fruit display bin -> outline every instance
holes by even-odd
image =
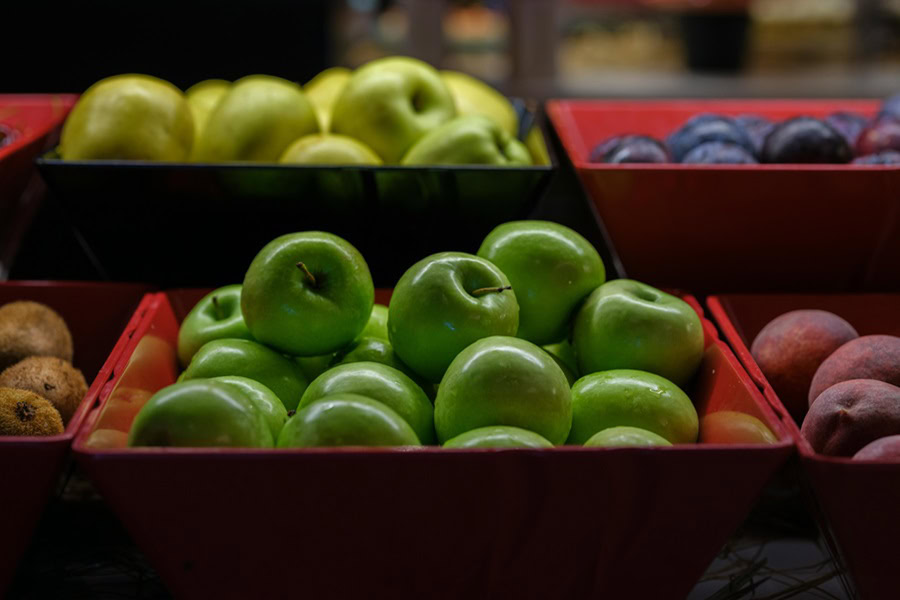
[[[275,236],[296,231],[320,229],[334,233],[352,242],[368,259],[376,284],[393,285],[406,268],[423,256],[445,250],[476,251],[482,239],[497,224],[527,216],[545,190],[556,168],[552,154],[550,164],[525,167],[479,166],[341,166],[228,163],[213,164],[99,160],[93,161],[63,161],[51,153],[38,160],[39,171],[111,279],[127,278],[153,282],[163,287],[212,284],[222,281],[240,281],[253,255]]]
[[[20,555],[25,547],[60,474],[71,443],[89,410],[91,399],[96,397],[103,382],[109,378],[118,355],[125,348],[127,340],[120,335],[131,318],[136,320],[135,309],[149,288],[145,285],[68,282],[0,282],[0,305],[17,300],[29,300],[43,303],[57,311],[67,323],[72,334],[74,346],[74,364],[93,385],[68,424],[63,434],[44,437],[0,437],[0,479],[3,483],[0,521],[0,597],[12,578]]]
[[[615,135],[638,133],[664,138],[697,113],[756,114],[776,121],[799,115],[822,117],[841,109],[873,116],[880,103],[866,100],[761,100],[581,101],[556,100],[548,103],[547,112],[628,275],[660,285],[680,285],[697,293],[732,292],[811,292],[900,291],[900,203],[895,192],[900,186],[900,166],[820,165],[771,165],[601,164],[588,161],[593,146]]]
[[[833,312],[846,320],[862,335],[882,334],[900,336],[900,294],[844,294],[822,295],[794,294],[734,294],[708,297],[708,304],[712,316],[753,380],[782,420],[796,443],[803,468],[815,498],[812,508],[836,558],[845,564],[861,597],[865,600],[897,598],[897,556],[896,541],[900,536],[900,520],[897,516],[900,503],[900,463],[883,461],[862,463],[848,459],[817,454],[805,439],[750,354],[749,347],[758,332],[772,319],[788,311],[800,309],[818,309]]]
[[[77,98],[73,95],[34,95],[0,94],[0,124],[12,137],[0,147],[0,276],[2,276],[9,260],[7,254],[14,250],[12,243],[23,235],[34,209],[34,203],[31,198],[22,198],[34,175],[33,160],[54,142],[55,134]]]
[[[443,450],[434,446],[418,449],[358,448],[319,449],[93,448],[88,441],[118,383],[115,376],[101,387],[97,405],[78,434],[74,447],[77,459],[176,598],[316,597],[329,598],[585,598],[589,597],[684,598],[731,533],[739,525],[767,481],[794,450],[788,434],[709,321],[704,319],[707,347],[700,371],[689,389],[701,415],[721,410],[745,411],[767,422],[779,440],[773,445],[686,445],[662,448],[591,448]],[[178,323],[205,291],[189,290],[150,295],[140,319],[124,336],[126,347],[117,362],[115,374],[144,384],[150,392],[173,382]],[[159,350],[134,359],[131,353],[149,338]],[[375,298],[383,303],[388,296],[382,290]],[[700,312],[695,300],[685,297]]]

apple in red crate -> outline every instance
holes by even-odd
[[[448,440],[443,444],[443,448],[450,449],[485,448],[549,448],[554,447],[551,443],[537,433],[516,427],[506,426],[487,426],[468,431]]]
[[[238,339],[253,339],[244,321],[240,308],[241,284],[222,287],[204,296],[191,310],[181,324],[178,334],[178,357],[182,366],[186,367],[195,353],[207,342],[217,339],[233,338]]]
[[[777,438],[763,422],[751,415],[736,411],[719,411],[704,416],[700,421],[700,427],[699,442],[704,443],[739,444],[745,443],[762,444],[772,444],[777,442]]]
[[[808,400],[811,407],[821,393],[839,382],[854,379],[870,379],[883,381],[895,385],[900,385],[900,337],[885,335],[868,335],[851,340],[837,348],[817,369],[810,385]]]
[[[635,427],[625,426],[618,426],[602,430],[592,436],[583,445],[587,447],[641,447],[672,446],[671,442],[659,435],[651,431]]]
[[[274,441],[277,437],[288,418],[288,413],[280,399],[266,386],[254,380],[245,377],[235,376],[221,376],[209,379],[211,380],[233,386],[240,390],[248,397],[255,408],[264,418],[273,436]]]
[[[853,456],[854,460],[881,460],[900,461],[900,434],[877,439],[864,447]]]
[[[696,371],[702,359],[704,344],[703,329],[698,315],[690,305],[678,298],[645,284],[633,280],[619,279],[602,284],[589,296],[576,315],[573,330],[573,344],[579,365],[579,371],[582,375],[613,369],[635,369],[658,374],[679,386],[686,385]]]

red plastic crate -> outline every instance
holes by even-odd
[[[41,184],[33,165],[35,157],[55,144],[55,134],[77,99],[76,95],[0,95],[0,123],[13,130],[14,139],[10,143],[0,147],[0,278],[20,235],[23,235],[37,204],[34,196]],[[29,191],[29,197],[22,196]]]
[[[763,391],[764,396],[784,421],[799,450],[801,461],[819,505],[812,508],[822,512],[827,522],[821,522],[822,529],[840,559],[846,564],[862,599],[897,599],[900,588],[897,579],[897,543],[900,533],[900,463],[883,461],[863,463],[817,454],[804,438],[751,356],[749,346],[757,334],[770,320],[790,310],[803,309],[822,309],[838,314],[852,324],[861,335],[882,334],[900,336],[900,294],[773,295],[736,294],[709,297],[708,303],[712,316],[752,378]]]
[[[706,165],[600,164],[587,162],[590,150],[598,143],[614,135],[641,133],[663,139],[692,116],[703,111],[729,115],[752,113],[778,120],[802,114],[821,117],[841,109],[873,116],[880,103],[866,100],[564,101],[548,102],[548,114],[629,276],[661,285],[679,285],[698,293],[741,291],[900,291],[900,208],[896,190],[900,188],[900,166],[819,165]]]
[[[729,409],[750,412],[768,423],[781,441],[773,446],[688,445],[653,449],[598,449],[567,447],[549,450],[333,449],[91,449],[85,446],[115,379],[100,394],[100,405],[87,419],[73,446],[79,462],[177,598],[232,598],[305,596],[327,598],[683,598],[751,507],[765,483],[792,452],[791,440],[729,349],[706,320],[707,351],[692,392],[700,413]],[[179,320],[202,292],[194,290],[154,295],[141,322],[118,361],[116,372],[121,372],[140,339],[149,333],[175,343]],[[168,353],[161,367],[128,365],[142,371],[166,372],[173,358]]]
[[[91,399],[96,398],[103,381],[108,378],[118,355],[125,347],[127,339],[120,337],[129,318],[136,324],[140,316],[134,312],[142,297],[149,289],[144,285],[65,282],[0,282],[0,305],[16,300],[31,300],[46,304],[62,315],[72,332],[74,347],[74,363],[93,385],[61,435],[42,437],[0,437],[0,481],[6,482],[0,495],[0,586],[0,597],[11,580],[15,568],[58,478],[70,445],[90,408]]]

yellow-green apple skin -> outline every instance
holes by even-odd
[[[453,96],[456,106],[458,115],[481,115],[492,119],[505,131],[515,138],[518,134],[518,116],[513,106],[506,97],[491,86],[480,80],[467,74],[457,71],[445,70],[440,72],[442,78],[449,88]]]
[[[305,447],[378,446],[421,446],[420,442],[410,425],[392,409],[373,399],[356,394],[342,393],[321,398],[305,406],[289,419],[278,438],[277,448]]]
[[[264,418],[272,434],[275,441],[288,418],[288,413],[280,399],[266,386],[254,380],[245,377],[233,376],[222,376],[209,379],[213,381],[236,387],[242,391],[250,400],[256,409]]]
[[[287,410],[295,410],[309,382],[296,362],[269,348],[254,341],[237,339],[223,339],[210,341],[199,349],[184,372],[182,381],[212,378],[222,376],[241,376],[260,382],[274,392]]]
[[[434,68],[419,60],[406,57],[388,57],[370,62],[354,71],[333,106],[330,128],[332,132],[349,136],[360,140],[376,152],[387,164],[396,164],[419,138],[456,116],[456,110],[451,92]]]
[[[569,386],[564,373],[546,352],[536,345],[519,338],[504,336],[492,336],[477,341],[466,348],[454,358],[440,384],[435,402],[435,426],[438,438],[442,443],[468,431],[482,427],[499,425],[517,427],[537,433],[553,444],[561,444],[566,441],[572,422],[572,399]]]
[[[507,166],[531,166],[531,157],[524,145],[506,132],[492,120],[478,115],[459,116],[426,134],[415,143],[404,156],[401,163],[408,166],[423,165],[484,165]]]
[[[343,67],[332,67],[319,73],[302,88],[315,109],[322,132],[327,132],[330,127],[331,115],[334,104],[350,77],[352,71]]]
[[[376,362],[357,362],[337,366],[332,368],[310,383],[298,407],[299,410],[321,398],[339,393],[358,394],[380,402],[393,410],[411,426],[422,444],[433,444],[435,440],[432,404],[422,389],[413,380],[397,369]]]
[[[262,75],[252,75],[236,81],[213,109],[199,138],[193,155],[195,160],[205,162],[240,161],[277,162],[288,146],[300,137],[318,132],[319,128],[315,112],[299,85],[277,77]]]
[[[580,376],[578,373],[578,364],[574,349],[570,341],[566,339],[562,341],[554,344],[543,345],[543,349],[563,362],[576,376]]]
[[[543,346],[542,348],[546,353],[560,368],[564,374],[570,387],[576,382],[578,378],[575,373],[563,360],[553,353],[546,350]]]
[[[704,347],[704,337],[700,318],[691,306],[682,300],[648,285],[633,280],[617,279],[606,283],[596,289],[586,300],[576,316],[573,329],[573,342],[581,375],[613,369],[635,369],[657,373],[683,388],[690,380],[701,363]]]
[[[517,332],[519,310],[515,295],[505,275],[494,265],[485,259],[469,254],[457,252],[443,252],[424,258],[406,271],[395,287],[389,306],[388,330],[391,344],[396,355],[417,374],[432,383],[440,382],[448,366],[461,351],[479,339],[495,335],[512,336]]]
[[[189,157],[194,143],[194,122],[190,107],[183,93],[169,82],[145,75],[120,75],[101,80],[90,87],[75,104],[62,129],[59,151],[62,160],[112,159],[160,161],[184,161]]]
[[[279,162],[285,164],[317,164],[340,165],[381,165],[382,161],[372,150],[357,140],[344,135],[332,134],[311,134],[303,137],[291,144],[280,158]]]
[[[380,304],[375,304],[373,308],[368,322],[359,337],[377,337],[385,340],[389,340],[388,327],[387,327],[389,312],[387,306]]]
[[[193,380],[171,385],[156,392],[139,411],[130,430],[128,441],[128,446],[201,447],[256,447],[271,448],[274,444],[273,436],[263,416],[253,405],[250,399],[239,388],[209,380]]]
[[[616,369],[587,375],[578,380],[571,389],[572,409],[572,424],[567,443],[582,445],[598,432],[613,427],[627,426],[648,430],[664,438],[671,443],[693,443],[697,441],[699,423],[696,411],[689,397],[674,383],[656,374],[630,369]]]
[[[329,369],[332,363],[335,359],[335,353],[324,354],[324,355],[304,357],[295,357],[294,360],[300,367],[306,378],[310,382]]]
[[[446,441],[442,447],[446,449],[497,448],[553,448],[552,444],[537,433],[516,427],[504,426],[487,426],[468,431]]]
[[[493,263],[509,278],[520,307],[518,336],[539,345],[561,342],[568,334],[576,311],[587,297],[606,280],[604,264],[597,250],[582,236],[568,227],[547,221],[528,220],[510,222],[499,225],[487,235],[477,254]]]
[[[201,133],[211,113],[219,101],[231,87],[231,82],[219,79],[209,79],[197,83],[186,90],[185,95],[193,113],[195,129],[195,140],[199,139]]]
[[[213,340],[231,338],[252,340],[252,337],[243,319],[240,308],[241,284],[234,284],[217,289],[203,297],[192,309],[184,319],[179,329],[177,347],[179,362],[186,368],[194,354],[206,343]]]
[[[374,287],[368,266],[359,251],[344,239],[326,232],[309,231],[280,236],[265,246],[253,260],[245,275],[241,297],[241,309],[248,328],[255,339],[291,356],[316,356],[338,351],[352,342],[363,330],[369,320],[374,302]]]
[[[539,126],[533,126],[525,138],[525,145],[528,150],[534,165],[546,166],[551,164],[550,158],[544,138]]]
[[[639,447],[672,446],[669,441],[653,432],[636,427],[620,426],[605,429],[595,434],[586,441],[584,446],[591,447]]]

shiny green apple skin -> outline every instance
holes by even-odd
[[[315,109],[319,122],[321,131],[327,132],[330,127],[331,115],[334,103],[346,84],[350,77],[351,71],[344,67],[332,67],[321,72],[303,86],[303,90]]]
[[[389,340],[378,337],[360,337],[348,347],[336,354],[331,366],[364,362],[373,362],[385,365],[401,371],[423,389],[431,401],[435,398],[434,385],[417,374],[411,368],[401,361],[394,351]]]
[[[518,306],[515,295],[505,275],[489,261],[470,254],[455,252],[443,252],[425,258],[408,269],[396,284],[389,306],[388,330],[391,344],[398,357],[416,373],[432,383],[440,382],[445,370],[461,351],[479,339],[496,335],[515,336],[518,326]]]
[[[621,426],[605,429],[593,435],[583,445],[587,447],[643,447],[672,446],[670,442],[657,434],[647,430],[634,427]]]
[[[315,356],[336,352],[353,341],[362,331],[369,320],[374,302],[374,287],[368,267],[361,254],[347,241],[330,233],[311,231],[280,236],[265,246],[253,260],[245,276],[241,298],[241,309],[248,328],[255,339],[284,353],[296,356]]]
[[[435,402],[435,426],[438,438],[442,443],[461,434],[481,427],[501,425],[517,427],[538,433],[553,444],[562,444],[567,438],[572,422],[572,400],[568,383],[562,370],[545,351],[527,341],[507,336],[492,336],[477,341],[466,348],[453,360],[440,384]]]
[[[373,309],[368,322],[359,337],[375,337],[389,341],[388,326],[387,327],[389,311],[387,306],[380,304],[374,304]]]
[[[673,443],[693,443],[697,440],[699,425],[697,413],[689,397],[672,382],[656,374],[630,369],[616,369],[587,375],[578,380],[571,390],[573,415],[572,424],[567,443],[582,445],[596,433],[612,427],[628,426],[648,430]]]
[[[439,73],[452,94],[456,105],[458,115],[481,115],[492,119],[505,131],[515,138],[518,134],[518,116],[512,104],[506,97],[489,85],[476,78],[464,73],[456,71],[444,70]]]
[[[194,143],[194,124],[191,109],[183,93],[167,81],[144,75],[120,75],[103,79],[92,85],[79,99],[68,116],[62,128],[59,155],[65,160],[119,159],[124,160],[183,161],[187,159]]]
[[[678,298],[645,284],[632,280],[620,279],[605,283],[590,295],[577,314],[573,330],[573,343],[579,363],[579,372],[585,374],[613,369],[636,369],[659,374],[682,388],[691,380],[701,362],[704,348],[704,335],[699,317],[690,305]]]
[[[553,448],[552,444],[541,436],[534,432],[516,427],[504,426],[487,426],[468,431],[448,440],[443,445],[443,449],[494,448]]]
[[[477,254],[495,264],[509,278],[520,307],[518,336],[539,345],[560,342],[568,335],[576,312],[585,299],[606,280],[605,267],[597,250],[582,236],[568,227],[547,221],[528,220],[509,222],[498,226],[486,236]]]
[[[322,398],[304,407],[288,420],[277,441],[277,448],[363,446],[421,446],[420,442],[410,425],[393,410],[378,401],[356,394],[341,393]]]
[[[239,389],[226,384],[207,380],[196,380],[173,384],[158,391],[150,398],[136,416],[129,434],[128,445],[133,447],[144,446],[189,447],[256,447],[271,448],[274,444],[273,436],[263,416],[253,405],[250,399]]]
[[[220,376],[209,380],[237,387],[248,397],[256,409],[264,418],[272,434],[275,441],[288,418],[288,413],[280,399],[266,386],[254,380],[245,377],[233,376]]]
[[[436,128],[419,139],[402,158],[401,164],[410,166],[419,165],[485,165],[508,166],[528,166],[532,165],[530,154],[524,145],[504,131],[493,120],[477,115],[460,116]]]
[[[292,143],[280,157],[279,162],[283,164],[353,165],[378,165],[382,164],[380,157],[369,148],[360,142],[347,136],[335,134],[324,134],[318,133],[304,136]]]
[[[241,376],[260,382],[274,392],[287,410],[295,409],[309,383],[298,364],[275,351],[254,341],[235,339],[225,339],[208,342],[196,353],[184,373],[183,381],[212,378],[222,376]]]
[[[452,95],[436,70],[426,63],[409,57],[389,57],[372,61],[355,70],[333,105],[330,131],[358,139],[374,150],[387,164],[397,164],[416,140],[457,115]]]
[[[299,365],[306,379],[310,382],[330,368],[335,359],[335,354],[331,353],[317,356],[303,357],[294,357],[294,361]]]
[[[217,289],[203,297],[191,310],[180,325],[178,336],[178,356],[182,367],[186,367],[195,353],[207,342],[217,339],[253,339],[243,319],[240,308],[241,284],[234,284]]]
[[[567,338],[561,342],[542,346],[544,350],[556,357],[568,367],[576,377],[580,377],[578,370],[578,363],[573,346]]]
[[[241,161],[276,162],[292,142],[305,135],[318,132],[319,126],[314,110],[298,85],[281,78],[263,75],[252,75],[236,81],[213,109],[197,142],[194,154],[195,160],[203,162]]]
[[[358,362],[335,366],[310,383],[298,406],[298,410],[324,397],[340,393],[358,394],[380,402],[398,413],[412,428],[422,444],[433,444],[435,440],[432,404],[422,389],[415,382],[402,372],[389,366],[373,362]]]
[[[209,116],[219,101],[231,87],[231,82],[219,79],[209,79],[197,83],[185,91],[185,96],[191,108],[194,119],[195,131],[194,139],[198,140],[208,120]]]

